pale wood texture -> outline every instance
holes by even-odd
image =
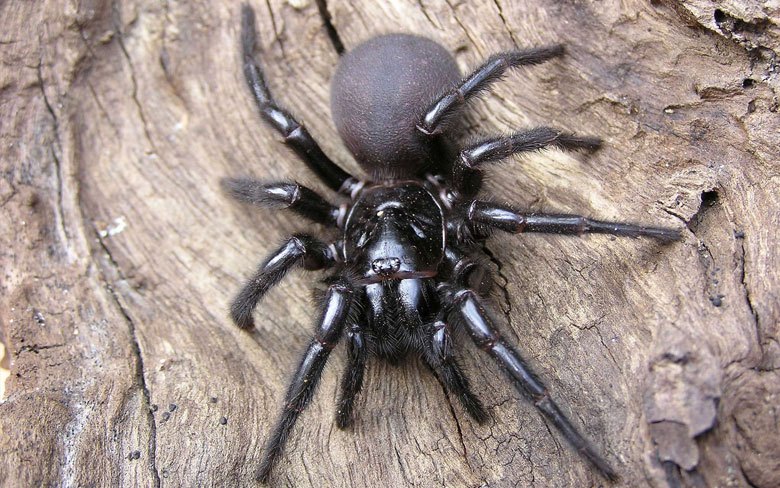
[[[258,331],[248,335],[227,320],[226,305],[253,268],[286,234],[312,227],[294,216],[239,207],[219,191],[220,176],[251,175],[267,179],[293,178],[328,193],[260,120],[242,79],[237,48],[238,2],[50,2],[6,1],[0,7],[1,278],[0,321],[11,373],[0,409],[0,486],[251,486],[266,433],[280,406],[287,381],[308,338],[314,312],[309,293],[318,276],[295,274],[271,294],[257,312]],[[490,196],[533,209],[685,228],[683,242],[665,246],[648,240],[539,236],[501,237],[492,243],[499,286],[494,301],[504,334],[522,350],[564,408],[621,473],[620,486],[779,486],[780,310],[778,69],[780,7],[776,1],[566,1],[332,0],[323,4],[345,49],[380,33],[399,31],[429,36],[450,49],[465,72],[496,50],[564,41],[569,55],[541,67],[513,72],[488,95],[470,106],[469,133],[490,134],[543,123],[605,138],[605,148],[590,157],[551,152],[506,162],[492,172]],[[436,380],[414,360],[399,369],[372,362],[354,430],[340,432],[333,424],[337,382],[345,361],[338,347],[313,404],[301,419],[272,481],[279,486],[593,486],[605,484],[507,382],[490,360],[464,342],[462,357],[493,419],[479,427],[446,398]],[[358,168],[339,141],[329,117],[329,82],[338,56],[316,1],[255,1],[263,63],[274,94],[305,123],[326,151],[352,172]]]

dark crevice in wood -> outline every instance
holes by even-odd
[[[449,407],[449,411],[456,425],[460,444],[463,451],[463,456],[466,463],[471,471],[474,471],[469,460],[468,453],[464,439],[463,431],[456,412],[446,388],[443,382],[437,373],[432,371],[433,376],[439,384]]]
[[[450,9],[455,20],[458,25],[464,33],[471,43],[472,47],[475,47],[479,45],[476,41],[471,35],[468,29],[464,25],[460,18],[456,9],[456,5],[452,5],[454,4],[449,0],[445,0],[445,1]]]
[[[60,344],[42,345],[35,344],[31,345],[24,345],[14,354],[18,357],[21,353],[26,352],[31,352],[37,354],[41,351],[54,348],[58,348],[68,345],[64,343],[58,343]]]
[[[721,269],[717,264],[712,252],[706,242],[699,234],[700,227],[709,213],[717,208],[720,204],[719,196],[717,190],[714,189],[702,192],[700,197],[701,203],[698,210],[691,218],[687,224],[688,228],[698,241],[698,252],[699,260],[704,270],[705,286],[704,292],[711,304],[715,307],[722,307],[724,295],[720,292],[722,280]]]
[[[512,303],[510,294],[508,290],[508,285],[510,282],[508,278],[504,273],[503,269],[503,265],[499,259],[495,255],[486,245],[481,246],[485,253],[496,267],[497,268],[496,273],[504,282],[496,284],[500,288],[505,304],[505,308],[502,307],[502,312],[510,329],[515,332],[512,321]]]
[[[275,39],[279,45],[281,52],[283,58],[287,58],[283,42],[282,41],[280,33],[278,30],[274,13],[269,0],[264,1],[268,10],[274,34]]]
[[[102,272],[103,278],[108,289],[110,298],[124,318],[128,327],[131,339],[131,345],[136,361],[136,367],[135,374],[137,387],[141,389],[144,398],[143,407],[146,413],[150,429],[149,462],[154,478],[154,487],[159,488],[161,484],[161,480],[157,465],[156,454],[157,427],[151,400],[151,393],[145,378],[145,370],[143,357],[135,323],[124,305],[113,285],[107,281],[106,273]],[[113,257],[109,248],[105,243],[99,231],[94,228],[94,233],[101,249],[105,252],[108,258],[108,262],[121,280],[126,281],[123,272]]]
[[[503,9],[499,1],[500,0],[493,0],[494,4],[498,10],[498,14],[500,18],[505,29],[509,35],[515,47],[515,48],[519,48],[519,45],[512,30],[509,26],[506,18],[504,14]]]
[[[422,1],[423,0],[416,0],[419,7],[421,11],[431,25],[438,28],[431,17],[430,16]]]
[[[681,488],[681,477],[680,468],[677,464],[672,461],[665,460],[661,462],[665,473],[666,480],[668,484],[669,488]]]
[[[57,225],[64,239],[70,239],[66,229],[63,208],[63,181],[60,155],[61,149],[59,123],[58,118],[50,102],[46,93],[42,72],[42,53],[37,66],[37,76],[39,86],[45,106],[52,119],[52,129],[54,138],[49,145],[50,152],[55,166],[56,192],[57,192],[55,209],[57,217]],[[62,242],[63,249],[67,247],[67,242]]]
[[[336,28],[332,21],[332,17],[328,9],[326,0],[316,0],[318,11],[331,43],[336,52],[341,55],[345,52],[345,48]]]
[[[745,21],[721,9],[715,9],[713,13],[713,18],[719,29],[730,34],[738,34],[744,32],[759,34],[763,33],[771,24],[770,20],[766,18],[758,19],[749,21]]]
[[[743,291],[744,300],[751,315],[755,329],[757,345],[761,354],[758,367],[766,369],[764,362],[766,355],[764,348],[764,335],[762,332],[761,320],[751,298],[750,288],[746,278],[746,253],[744,241],[745,237],[744,232],[740,232],[735,236],[739,241],[739,245],[740,253],[738,257],[738,262],[740,277],[740,281]]]
[[[599,340],[602,345],[606,350],[608,355],[618,370],[621,370],[619,362],[616,359],[611,350],[605,341],[602,333],[599,326],[603,321],[606,315],[602,314],[601,316],[597,318],[594,322],[589,325],[580,326],[573,322],[570,324],[575,328],[581,331],[590,330],[595,330],[597,336]]]
[[[742,475],[745,481],[750,488],[761,488],[761,487],[753,483],[748,476],[740,462],[738,464],[739,468]]]
[[[144,134],[147,141],[151,149],[155,154],[159,154],[155,146],[149,130],[149,125],[146,118],[141,104],[138,98],[138,85],[132,60],[128,52],[124,43],[124,34],[122,30],[119,7],[116,1],[112,5],[113,11],[114,31],[115,31],[118,44],[123,55],[128,64],[132,88],[130,95],[136,107],[141,120]]]
[[[700,196],[701,203],[697,212],[693,215],[688,224],[688,226],[691,231],[695,235],[706,214],[712,209],[719,204],[719,196],[717,190],[712,189],[707,191],[702,192]]]

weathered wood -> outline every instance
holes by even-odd
[[[476,136],[543,124],[605,137],[606,146],[590,158],[553,151],[509,162],[492,172],[491,196],[536,210],[584,213],[597,218],[685,227],[684,242],[663,246],[647,240],[538,236],[501,237],[492,243],[499,286],[494,300],[505,334],[520,347],[565,409],[621,473],[623,486],[744,486],[774,487],[780,484],[778,401],[780,397],[780,252],[777,245],[780,191],[777,52],[780,47],[779,8],[770,2],[688,0],[600,2],[398,0],[391,2],[337,1],[275,0],[256,3],[262,60],[272,90],[344,168],[357,172],[329,120],[328,87],[341,43],[348,49],[376,34],[399,31],[431,36],[452,51],[464,71],[500,49],[564,41],[569,55],[546,65],[512,73],[488,96],[472,104],[468,132]],[[0,85],[1,327],[12,370],[0,410],[0,486],[250,486],[266,433],[279,408],[289,376],[309,336],[314,310],[309,298],[314,275],[296,274],[274,290],[255,315],[259,329],[250,335],[230,326],[225,309],[244,277],[286,235],[307,226],[292,216],[239,207],[219,192],[218,179],[225,175],[292,178],[327,193],[258,118],[243,82],[237,49],[238,5],[228,2],[6,2],[0,5]],[[581,486],[604,484],[480,352],[464,344],[463,360],[493,419],[476,426],[424,368],[414,362],[397,369],[372,362],[354,429],[342,433],[333,424],[337,381],[345,361],[337,348],[316,398],[299,423],[273,481],[280,486]],[[330,34],[322,12],[331,14]]]

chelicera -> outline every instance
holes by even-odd
[[[244,330],[254,327],[252,314],[260,299],[292,269],[331,270],[314,333],[286,394],[283,410],[268,440],[257,478],[266,481],[297,419],[311,399],[332,348],[343,338],[347,343],[348,362],[342,379],[336,422],[341,429],[351,425],[355,399],[361,389],[367,361],[371,355],[395,364],[412,354],[421,357],[474,420],[483,423],[488,416],[456,358],[452,335],[459,328],[502,367],[515,387],[538,408],[563,436],[607,478],[615,478],[615,472],[567,419],[515,348],[500,337],[485,303],[490,282],[482,245],[494,230],[514,233],[535,232],[579,235],[593,233],[672,240],[680,238],[677,230],[592,220],[581,216],[526,213],[480,198],[483,166],[515,154],[553,147],[568,150],[597,150],[599,138],[578,136],[545,126],[492,138],[458,148],[451,139],[462,107],[512,68],[535,65],[564,54],[560,45],[497,53],[464,78],[449,52],[433,41],[413,35],[395,34],[372,38],[340,58],[330,90],[333,119],[344,142],[369,177],[353,177],[328,158],[302,125],[273,101],[255,56],[256,35],[253,9],[243,5],[241,39],[244,74],[262,116],[307,165],[329,188],[343,196],[346,203],[335,206],[312,190],[293,182],[262,182],[247,178],[222,180],[225,190],[238,200],[263,207],[286,208],[307,219],[335,229],[339,236],[329,243],[307,234],[294,235],[261,264],[231,304],[231,319]]]

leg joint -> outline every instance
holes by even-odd
[[[284,134],[284,139],[285,143],[290,144],[297,145],[301,145],[311,139],[310,135],[309,135],[304,126],[301,125],[295,122],[290,124],[288,133]]]

